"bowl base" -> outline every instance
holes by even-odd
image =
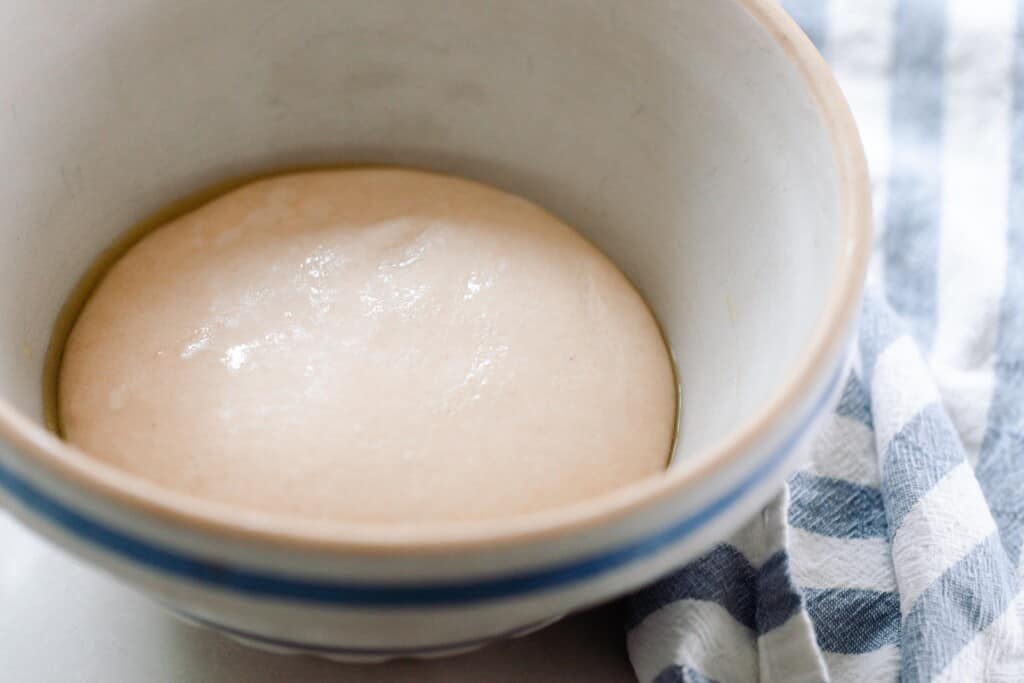
[[[192,626],[219,633],[245,646],[277,654],[314,656],[339,662],[373,664],[399,659],[436,659],[464,654],[481,648],[493,642],[527,636],[545,628],[561,620],[564,615],[560,615],[495,635],[472,640],[412,647],[376,648],[347,646],[341,644],[307,643],[267,636],[234,628],[163,605],[174,617]]]

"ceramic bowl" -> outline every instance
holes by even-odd
[[[800,459],[818,417],[832,409],[841,383],[869,245],[869,197],[862,151],[847,106],[817,52],[772,0],[592,2],[588,0],[354,0],[328,3],[227,0],[204,2],[47,0],[3,5],[4,58],[0,63],[0,149],[7,171],[0,187],[0,486],[7,509],[35,530],[183,615],[265,647],[360,659],[449,654],[627,592],[658,577],[725,537],[770,498]],[[125,229],[174,199],[229,178],[282,168],[362,161],[403,164],[462,174],[530,197],[579,228],[613,258],[641,289],[662,323],[680,372],[682,409],[673,463],[666,474],[564,509],[495,522],[422,527],[328,524],[281,518],[203,503],[114,470],[62,443],[41,425],[43,360],[58,311],[83,272]]]

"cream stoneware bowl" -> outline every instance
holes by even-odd
[[[859,140],[843,97],[816,51],[771,0],[632,0],[417,0],[295,1],[45,0],[2,4],[3,58],[0,62],[0,152],[6,173],[0,188],[0,486],[5,507],[28,526],[182,615],[263,647],[358,659],[442,655],[525,630],[650,582],[724,538],[776,493],[802,456],[818,418],[832,410],[841,386],[869,245],[869,192]],[[203,503],[111,469],[66,445],[42,426],[43,361],[57,313],[86,268],[127,228],[175,199],[226,179],[282,168],[351,162],[403,164],[461,174],[528,196],[579,228],[613,258],[643,292],[662,323],[677,364],[683,400],[673,462],[666,474],[565,509],[494,522],[439,526],[358,526],[279,518]]]

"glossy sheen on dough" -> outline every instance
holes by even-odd
[[[664,470],[673,438],[677,394],[671,362],[655,321],[639,294],[609,260],[577,233],[530,202],[480,184],[447,176],[397,169],[354,169],[285,175],[248,184],[151,233],[116,263],[87,303],[68,340],[61,371],[59,406],[66,438],[95,457],[194,496],[274,513],[359,522],[434,522],[511,516],[579,501]]]

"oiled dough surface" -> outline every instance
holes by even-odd
[[[194,496],[268,512],[344,521],[429,522],[503,517],[572,503],[663,470],[672,442],[677,393],[670,360],[654,318],[637,292],[611,262],[577,233],[530,202],[474,182],[417,171],[378,168],[312,172],[280,176],[248,184],[152,232],[116,263],[89,300],[67,343],[60,378],[59,410],[66,438],[97,458]]]

